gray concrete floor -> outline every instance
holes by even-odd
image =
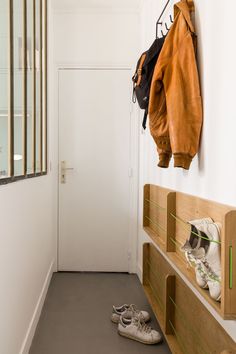
[[[55,273],[52,279],[40,319],[31,347],[30,354],[149,354],[154,353],[163,354],[167,354],[171,353],[165,341],[156,345],[152,346],[145,345],[119,336],[117,332],[117,326],[110,321],[110,317],[113,304],[118,305],[125,303],[134,303],[141,309],[148,310],[151,314],[152,319],[151,323],[152,327],[159,330],[159,326],[156,321],[144,293],[141,285],[136,275],[121,274],[91,273]]]

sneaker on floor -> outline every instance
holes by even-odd
[[[134,316],[143,318],[144,322],[148,322],[150,320],[150,316],[148,312],[146,311],[142,311],[137,309],[135,305],[132,304],[130,305],[125,304],[119,307],[113,306],[113,311],[111,317],[111,321],[115,323],[119,323],[120,318],[122,315],[125,319],[129,320]]]
[[[120,335],[133,340],[140,342],[144,344],[148,344],[150,345],[159,343],[162,339],[161,334],[146,324],[141,316],[137,317],[138,316],[131,317],[133,318],[129,320],[121,316],[120,319],[118,326],[118,332]]]

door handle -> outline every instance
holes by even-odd
[[[61,183],[64,184],[66,183],[66,171],[70,170],[74,170],[74,168],[70,167],[66,167],[66,161],[61,161]]]

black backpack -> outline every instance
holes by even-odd
[[[144,129],[146,129],[146,125],[148,112],[149,98],[151,84],[155,66],[161,50],[164,43],[165,38],[164,37],[158,38],[154,41],[152,45],[147,51],[143,53],[138,61],[135,74],[132,79],[133,81],[133,102],[135,103],[137,98],[140,108],[145,110],[143,121],[142,125]]]

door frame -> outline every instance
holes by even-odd
[[[138,234],[138,214],[139,192],[139,145],[140,119],[139,112],[132,102],[132,84],[130,79],[130,118],[128,124],[130,131],[130,149],[129,153],[130,157],[130,167],[128,172],[130,177],[129,182],[130,197],[129,200],[129,220],[128,253],[128,273],[137,273]],[[56,217],[57,221],[57,231],[56,229],[57,239],[56,256],[57,272],[59,269],[58,265],[59,251],[59,198],[60,176],[59,145],[60,144],[59,137],[59,79],[60,71],[65,70],[125,70],[130,71],[130,78],[132,78],[132,69],[130,65],[89,65],[61,63],[61,64],[56,65],[54,74],[55,96],[55,114],[57,118],[55,130],[56,138],[56,143],[57,179],[57,203],[56,207],[57,213]]]

